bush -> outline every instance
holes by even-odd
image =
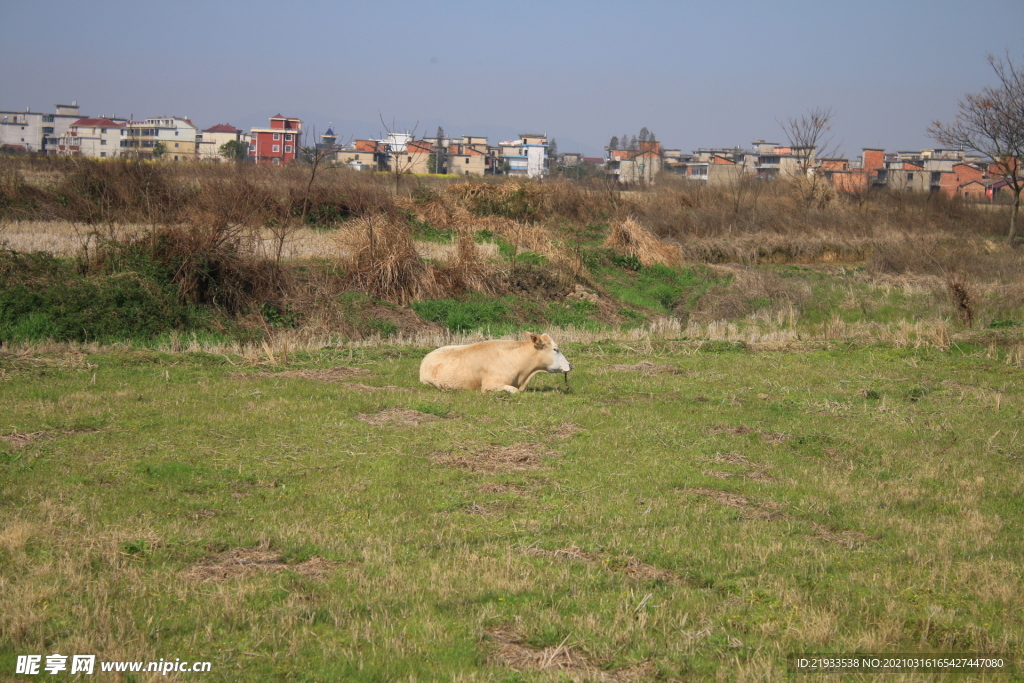
[[[116,341],[128,339],[148,340],[171,329],[184,327],[197,322],[194,311],[178,302],[176,288],[168,281],[153,278],[151,273],[122,270],[89,276],[79,274],[73,264],[44,254],[21,255],[15,252],[3,252],[0,256],[0,338],[15,341],[32,341],[50,338],[62,341]],[[17,283],[12,276],[18,273],[35,273]]]

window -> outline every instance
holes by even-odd
[[[468,164],[470,163],[470,161],[468,157],[465,159],[465,163]]]
[[[291,145],[285,145],[285,153],[291,153],[293,150],[293,146]]]
[[[54,122],[54,115],[44,115],[42,119],[44,121],[42,122],[50,123]]]
[[[272,151],[275,153],[279,153],[280,151],[280,145],[273,145],[272,147]]]
[[[102,128],[101,130],[101,134],[105,134],[107,133],[107,129],[106,128]]]
[[[274,133],[273,136],[273,140],[275,141],[279,141],[280,139],[280,134],[278,133]]]
[[[285,137],[285,141],[292,141],[292,135],[290,134],[286,134]]]
[[[106,152],[101,152],[100,155],[101,158],[105,158],[106,156]]]
[[[104,146],[107,145],[107,140],[105,139],[101,139],[100,144]]]

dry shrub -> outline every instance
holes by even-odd
[[[648,266],[657,264],[666,265],[679,265],[682,261],[682,255],[678,246],[665,243],[660,240],[631,216],[624,220],[613,223],[611,231],[605,242],[605,246],[610,247],[627,255],[637,258],[643,265]]]
[[[379,215],[359,218],[343,231],[339,239],[348,254],[347,274],[354,286],[370,293],[377,298],[405,305],[411,301],[440,295],[442,291],[435,279],[433,269],[420,258],[406,224],[400,220]]]

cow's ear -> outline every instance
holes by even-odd
[[[537,350],[544,348],[545,343],[542,337],[539,336],[534,333],[529,333],[530,340]]]

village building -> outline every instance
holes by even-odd
[[[297,158],[301,141],[302,127],[301,119],[279,115],[270,118],[270,128],[251,128],[250,153],[251,160],[258,164],[286,165]]]

